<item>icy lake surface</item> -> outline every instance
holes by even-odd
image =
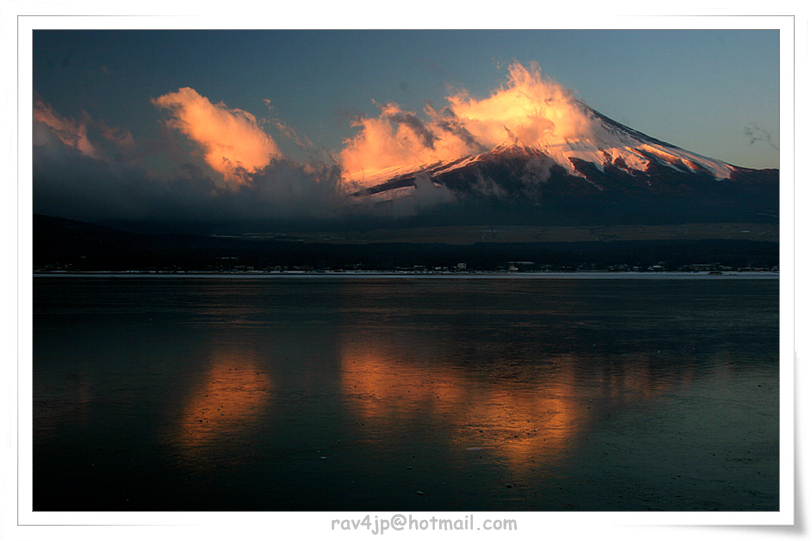
[[[374,277],[241,277],[48,277],[34,277],[33,435],[33,510],[778,510],[779,425],[778,280],[753,277],[628,279],[564,276],[547,279]]]

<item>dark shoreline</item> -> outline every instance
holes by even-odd
[[[37,217],[34,230],[32,271],[37,272],[148,272],[257,273],[305,271],[316,272],[457,273],[486,272],[640,272],[709,272],[778,271],[780,242],[737,238],[711,238],[697,239],[651,238],[631,240],[576,240],[575,231],[572,241],[529,241],[515,230],[511,241],[489,241],[455,244],[455,229],[431,231],[431,235],[417,234],[411,243],[395,235],[387,242],[378,234],[363,240],[374,242],[351,242],[300,237],[288,240],[260,237],[217,237],[198,235],[137,234],[88,224]]]
[[[458,279],[487,278],[522,279],[547,278],[594,279],[716,279],[725,278],[754,279],[779,279],[779,272],[734,272],[717,274],[680,272],[611,272],[605,271],[583,272],[529,272],[517,273],[495,272],[445,273],[415,273],[388,271],[326,272],[259,272],[249,273],[243,272],[223,273],[192,272],[106,271],[62,272],[35,272],[32,277],[66,277],[71,278],[114,277],[213,278],[242,278],[246,279],[310,277],[315,278],[331,277],[342,278],[454,278]]]

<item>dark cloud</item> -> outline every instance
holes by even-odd
[[[470,148],[477,152],[486,152],[490,149],[481,143],[461,124],[452,120],[440,120],[437,124],[440,128],[458,137]],[[451,114],[453,118],[453,111]]]
[[[779,150],[778,146],[773,143],[772,138],[772,133],[754,123],[749,123],[744,129],[744,134],[749,139],[751,146],[757,142],[764,142],[774,149]]]
[[[408,126],[420,139],[423,145],[433,150],[436,138],[432,132],[426,128],[423,122],[417,117],[414,114],[402,112],[398,112],[388,115],[387,118],[396,123]]]
[[[205,170],[191,163],[179,165],[168,178],[156,178],[133,164],[110,163],[83,155],[76,150],[53,141],[53,145],[35,145],[33,155],[33,201],[35,213],[86,221],[117,220],[145,221],[164,220],[203,222],[257,220],[330,218],[340,216],[345,205],[345,197],[339,189],[340,171],[337,166],[308,166],[279,158],[260,170],[246,175],[251,182],[244,186],[228,187],[213,180]]]
[[[167,200],[168,193],[163,193],[159,184],[148,181],[143,170],[86,156],[76,149],[63,145],[58,140],[46,140],[47,144],[33,146],[33,208],[36,213],[87,221],[111,218],[134,220],[146,219],[167,209],[156,208],[156,202]],[[45,137],[40,134],[40,142]]]

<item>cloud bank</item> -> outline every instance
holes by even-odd
[[[204,160],[222,179],[183,157],[169,172],[152,170],[144,166],[144,153],[155,153],[156,142],[148,141],[140,146],[126,129],[93,120],[84,112],[79,121],[61,115],[39,97],[35,95],[33,121],[33,212],[85,221],[103,220],[221,222],[244,220],[307,220],[339,216],[348,205],[340,181],[340,169],[334,164],[299,164],[283,157],[270,137],[264,134],[255,119],[248,113],[214,104],[190,89],[161,97],[160,107],[169,106],[172,117],[166,123],[186,136],[205,152]],[[171,162],[178,157],[170,145],[164,145],[162,160]]]
[[[533,145],[548,149],[572,139],[592,137],[592,121],[584,114],[571,93],[553,81],[544,80],[537,65],[523,66],[517,63],[510,66],[506,82],[484,99],[476,99],[463,90],[447,96],[447,105],[439,110],[427,106],[420,114],[405,110],[395,102],[380,105],[377,117],[356,117],[352,124],[357,132],[343,142],[342,148],[330,154],[333,162],[298,163],[284,156],[264,126],[274,127],[280,136],[301,148],[313,148],[310,140],[287,125],[275,120],[259,120],[249,112],[213,102],[188,86],[148,100],[166,116],[159,121],[166,134],[179,133],[192,145],[191,151],[169,138],[161,145],[153,141],[137,141],[127,129],[93,120],[84,112],[79,120],[62,116],[37,96],[34,102],[34,212],[85,220],[116,218],[132,220],[164,219],[209,221],[247,219],[310,219],[340,217],[359,213],[405,215],[420,213],[455,199],[453,193],[421,176],[408,201],[369,200],[366,204],[349,195],[361,188],[377,184],[398,170],[413,171],[423,166],[485,152],[503,143]],[[158,155],[144,161],[144,154]]]
[[[374,185],[388,171],[457,159],[472,154],[484,152],[503,144],[520,144],[545,148],[564,144],[571,139],[589,139],[593,137],[593,121],[582,110],[572,93],[554,81],[543,79],[538,65],[533,64],[528,68],[514,62],[510,67],[507,82],[485,99],[475,99],[463,90],[447,97],[448,105],[439,111],[427,106],[424,111],[426,121],[392,103],[381,106],[379,117],[355,119],[353,125],[360,129],[355,136],[345,141],[339,160],[345,173],[345,181],[365,186]]]

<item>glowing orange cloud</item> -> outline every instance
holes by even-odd
[[[34,96],[33,119],[34,121],[48,126],[51,130],[66,146],[74,148],[86,156],[96,158],[100,157],[99,151],[91,142],[88,137],[88,125],[84,122],[79,122],[73,119],[63,117],[56,112],[53,107],[42,100],[39,96]]]
[[[80,120],[64,117],[57,112],[39,96],[35,94],[33,104],[33,121],[45,126],[65,145],[75,149],[85,156],[110,162],[112,161],[103,148],[91,141],[90,130],[96,130],[96,137],[100,134],[102,138],[113,143],[122,151],[134,151],[137,145],[131,133],[123,127],[110,127],[103,121],[95,121],[84,111]],[[38,134],[35,129],[34,144],[41,144]]]
[[[567,139],[578,138],[588,138],[591,134],[592,122],[581,109],[570,92],[556,82],[542,79],[539,67],[534,64],[528,69],[519,64],[513,64],[509,70],[509,78],[507,84],[484,100],[473,99],[463,93],[448,98],[451,111],[482,144],[491,148],[509,141],[529,146],[543,146],[561,144]]]
[[[223,103],[214,104],[191,88],[186,87],[152,100],[152,104],[169,111],[172,116],[167,125],[180,131],[203,149],[205,162],[216,171],[222,174],[229,184],[248,184],[250,181],[246,173],[252,173],[268,165],[272,158],[281,154],[274,140],[264,132],[253,115],[240,109],[230,109]]]
[[[388,173],[438,162],[453,160],[492,149],[501,144],[519,144],[547,149],[566,144],[568,139],[590,139],[592,135],[592,120],[584,113],[571,93],[556,82],[542,79],[539,67],[535,63],[528,68],[516,63],[510,66],[507,82],[487,98],[479,100],[462,91],[447,98],[449,105],[440,112],[428,107],[423,111],[428,118],[425,122],[412,113],[402,111],[397,104],[385,104],[377,118],[360,118],[353,125],[361,129],[354,137],[345,141],[345,146],[339,155],[345,182],[364,186],[373,185]]]
[[[442,134],[443,130],[439,126],[420,122],[414,114],[402,112],[396,104],[388,104],[381,108],[381,115],[377,118],[362,118],[355,121],[353,125],[362,129],[355,137],[345,142],[346,146],[339,154],[339,159],[345,172],[345,179],[363,185],[376,183],[370,178],[386,170],[391,170],[415,164],[428,164],[465,155],[470,152],[469,145],[460,137]]]

